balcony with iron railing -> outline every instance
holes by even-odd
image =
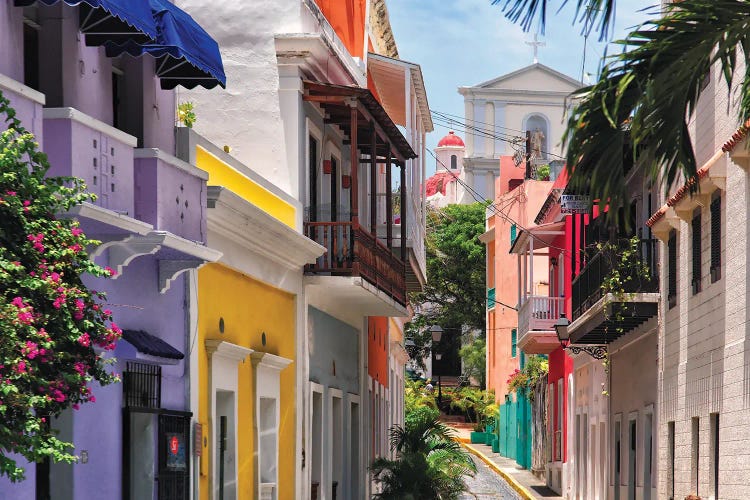
[[[305,222],[304,229],[306,236],[326,248],[327,252],[312,264],[308,264],[305,268],[306,273],[318,275],[341,276],[360,276],[402,305],[406,305],[406,287],[405,264],[385,244],[355,223],[350,221],[341,221],[337,222]]]
[[[572,322],[570,329],[572,343],[587,344],[608,344],[637,327],[656,315],[659,289],[655,238],[638,240],[636,262],[645,264],[646,272],[642,272],[635,264],[627,267],[617,266],[622,260],[622,253],[630,244],[626,241],[620,242],[612,248],[605,248],[595,253],[587,260],[583,269],[572,282]],[[621,290],[624,294],[608,292],[604,282],[612,276],[614,272],[618,273]]]

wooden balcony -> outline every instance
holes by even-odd
[[[565,310],[564,298],[560,297],[538,296],[531,295],[526,297],[518,311],[519,338],[518,345],[524,352],[531,354],[549,354],[560,346],[553,326]]]
[[[309,275],[361,277],[401,305],[406,306],[406,275],[405,264],[387,246],[354,222],[344,221],[340,222],[305,222],[304,229],[306,236],[327,249],[326,253],[313,264],[308,264],[305,268],[305,273]]]

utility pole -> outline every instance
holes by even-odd
[[[531,132],[527,130],[525,133],[526,135],[526,143],[525,147],[526,151],[526,164],[525,179],[530,179],[532,170],[531,163]]]

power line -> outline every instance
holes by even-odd
[[[525,131],[497,125],[472,119],[449,113],[440,111],[431,110],[431,113],[450,119],[453,118],[471,122],[483,125],[486,125],[490,127],[504,129],[523,134]]]
[[[509,143],[511,146],[515,146],[525,141],[525,138],[518,136],[504,136],[491,133],[488,131],[470,125],[466,125],[459,121],[452,119],[448,119],[433,117],[433,121],[439,126],[449,129],[458,129],[467,135],[472,135],[476,137],[489,138]],[[540,150],[540,153],[544,153],[545,155],[555,157],[565,162],[566,157],[548,151]]]
[[[497,209],[494,203],[485,206],[489,209],[496,215],[508,222],[515,225],[519,229],[528,233],[530,237],[543,243],[549,248],[560,250],[563,254],[568,253],[566,249],[552,245],[538,236],[535,235],[516,221],[506,214]],[[439,160],[435,153],[430,148],[425,148],[445,170],[449,172],[458,183],[462,185],[477,202],[484,203],[487,201],[482,199],[480,194],[448,168],[443,162]]]

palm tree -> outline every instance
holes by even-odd
[[[383,500],[399,499],[414,500],[442,500],[455,499],[468,489],[463,479],[468,475],[476,474],[476,466],[471,458],[453,438],[452,431],[435,418],[428,417],[407,423],[406,427],[394,426],[390,432],[390,446],[398,458],[392,460],[382,457],[375,460],[371,467],[374,478],[381,486],[381,491],[372,497]]]
[[[713,66],[717,66],[728,92],[739,97],[737,104],[730,112],[737,112],[738,125],[745,124],[750,116],[750,64],[746,64],[750,53],[750,4],[744,0],[685,0],[666,5],[660,18],[646,22],[617,44],[623,45],[623,52],[608,59],[596,83],[581,89],[572,96],[576,104],[569,118],[564,140],[568,144],[567,163],[570,175],[569,189],[581,193],[588,193],[614,209],[626,203],[624,174],[631,159],[635,168],[641,168],[650,182],[663,185],[665,191],[697,174],[696,160],[687,125],[692,116]],[[595,28],[603,38],[611,26],[616,0],[577,0],[576,19],[581,22],[586,33]],[[548,0],[493,0],[495,4],[502,3],[507,17],[528,29],[536,18],[544,26]],[[697,189],[697,182],[690,189]]]

